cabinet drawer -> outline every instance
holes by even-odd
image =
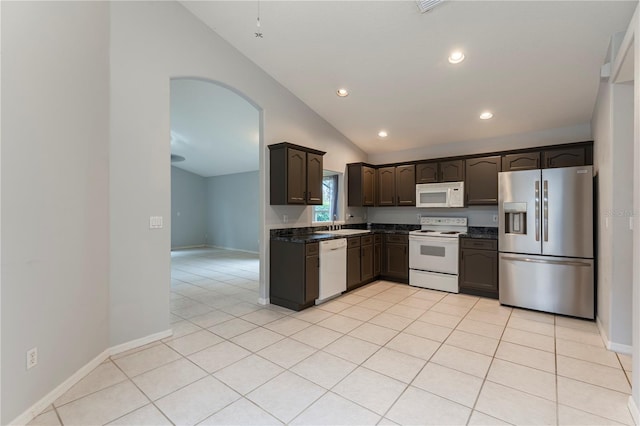
[[[349,237],[347,240],[347,248],[349,248],[360,247],[361,243],[361,237]]]
[[[319,243],[315,242],[316,243],[307,243],[306,245],[305,252],[306,256],[318,255],[319,253]]]
[[[386,234],[385,237],[385,241],[391,243],[399,243],[408,244],[408,235],[400,234]]]
[[[373,242],[373,236],[371,235],[367,235],[369,236],[362,236],[361,239],[361,245],[371,245]]]
[[[497,240],[486,239],[482,239],[460,238],[461,248],[466,248],[486,250],[490,250],[497,251]]]

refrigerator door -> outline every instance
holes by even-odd
[[[593,258],[593,171],[592,166],[546,169],[542,170],[542,254],[547,255],[586,258]]]
[[[499,248],[501,252],[536,254],[542,254],[541,233],[541,170],[526,170],[528,171],[504,172],[499,173]]]
[[[594,264],[592,259],[559,258],[560,257],[520,255],[508,253],[500,253],[499,258],[500,293],[499,298],[501,304],[591,319],[594,319]]]

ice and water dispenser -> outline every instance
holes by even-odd
[[[505,233],[510,234],[526,234],[527,232],[526,228],[527,218],[527,202],[503,202],[503,209],[505,216]]]

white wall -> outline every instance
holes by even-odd
[[[344,171],[346,163],[365,160],[366,155],[297,98],[175,2],[111,2],[111,11],[111,206],[111,344],[117,344],[169,328],[169,300],[170,238],[168,229],[149,231],[148,226],[149,215],[162,215],[169,227],[170,203],[169,126],[169,90],[171,77],[198,77],[221,82],[241,92],[262,109],[261,172],[262,193],[266,194],[268,183],[267,145],[284,140],[329,152],[325,157],[326,167]],[[267,199],[261,199],[259,217],[271,224],[282,223]],[[261,225],[261,268],[267,268],[267,249],[265,227]],[[267,282],[261,284],[261,297],[268,297]],[[262,269],[261,275],[268,278],[268,270]]]
[[[202,176],[171,166],[171,249],[206,245],[207,232],[207,202],[206,198],[207,188],[207,181]]]
[[[108,216],[109,70],[109,8],[104,2],[2,2],[2,161],[1,165],[2,221],[2,366],[2,424],[8,423],[108,347],[108,238],[109,220]],[[25,368],[26,350],[38,346],[39,364],[28,372]]]
[[[219,247],[248,251],[257,253],[259,249],[259,193],[260,188],[259,171],[249,172],[210,177],[206,179],[206,216],[207,244]]]
[[[632,343],[632,231],[629,225],[629,220],[632,214],[632,186],[625,183],[633,172],[633,85],[623,84],[611,84],[606,80],[601,81],[592,121],[594,136],[594,168],[598,176],[598,256],[597,313],[599,325],[610,348],[618,350],[629,350]],[[613,60],[623,34],[619,34],[613,37],[606,62]]]
[[[372,223],[420,224],[418,216],[462,217],[468,217],[468,226],[491,227],[497,227],[499,223],[492,221],[495,215],[497,218],[498,210],[497,206],[475,206],[466,208],[445,209],[402,207],[382,207],[368,208],[367,218],[367,222]]]

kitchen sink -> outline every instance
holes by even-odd
[[[329,230],[317,231],[315,232],[321,234],[342,235],[348,236],[350,235],[354,235],[367,234],[371,232],[370,230],[356,229],[341,229],[339,230]]]

